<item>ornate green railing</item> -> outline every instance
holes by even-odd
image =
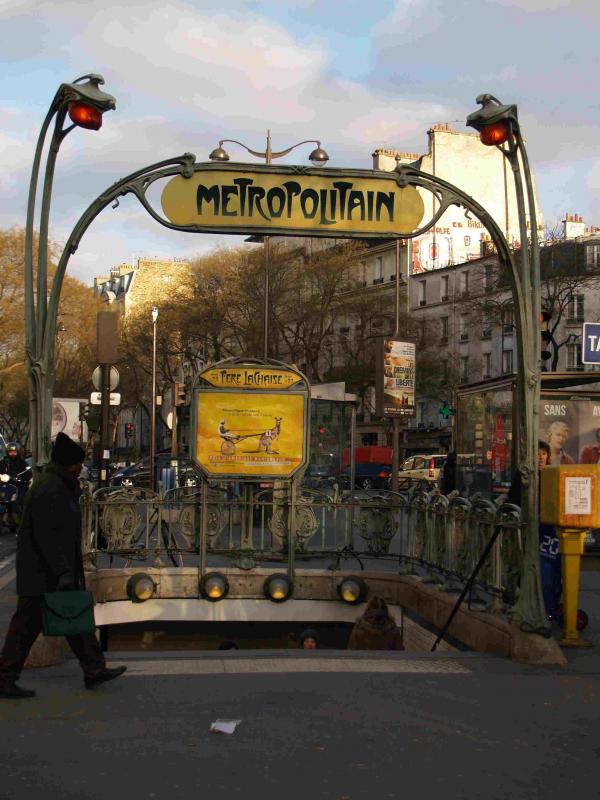
[[[460,592],[492,535],[499,526],[500,533],[474,584],[471,596],[497,609],[508,609],[518,598],[522,560],[522,544],[519,508],[511,505],[497,505],[481,497],[442,496],[439,492],[416,487],[404,493],[339,492],[338,488],[292,490],[288,484],[276,484],[269,489],[206,484],[157,494],[145,489],[129,487],[86,493],[82,498],[85,559],[99,569],[148,565],[181,566],[197,565],[202,569],[227,566],[248,570],[278,561],[292,575],[296,567],[335,570],[352,563],[353,568],[410,574],[450,592]]]

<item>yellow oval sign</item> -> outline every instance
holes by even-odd
[[[196,170],[190,178],[176,176],[169,181],[162,191],[162,208],[169,221],[180,227],[190,226],[207,230],[238,229],[242,232],[259,228],[335,236],[344,235],[409,235],[419,227],[424,214],[424,202],[414,186],[398,187],[394,175],[369,177],[365,170],[361,176],[358,171],[345,175],[338,172],[328,176],[300,173],[294,170],[264,171],[259,168],[239,170],[204,167]]]

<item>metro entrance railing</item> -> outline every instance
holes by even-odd
[[[159,493],[140,488],[124,487],[87,492],[82,496],[84,555],[89,568],[101,570],[137,566],[197,567],[201,573],[221,566],[250,571],[256,567],[278,564],[293,578],[295,568],[331,569],[356,568],[410,575],[449,592],[460,592],[495,531],[499,534],[473,585],[470,597],[491,610],[508,613],[518,597],[523,551],[520,511],[516,505],[492,502],[479,495],[464,497],[454,493],[448,497],[417,484],[407,492],[340,492],[336,485],[323,490],[301,488],[292,490],[286,482],[276,483],[267,490],[253,484],[203,484]]]

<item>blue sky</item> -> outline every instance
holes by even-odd
[[[425,153],[428,127],[437,122],[451,122],[460,131],[480,92],[490,92],[505,102],[517,102],[546,222],[560,218],[566,212],[581,214],[588,224],[600,224],[600,97],[598,93],[600,4],[591,0],[408,0],[263,2],[176,0],[117,3],[92,0],[0,0],[0,226],[23,225],[34,141],[57,85],[92,71],[105,75],[105,89],[117,98],[117,111],[107,114],[101,132],[74,131],[62,144],[54,190],[52,236],[64,242],[81,212],[104,188],[133,170],[163,158],[190,151],[203,161],[220,138],[237,138],[261,150],[269,127],[277,150],[304,139],[321,138],[334,167],[372,167],[371,153],[378,146]],[[88,281],[120,261],[142,254],[190,256],[232,240],[173,232],[157,225],[133,199],[125,199],[116,210],[106,210],[90,229],[70,264],[70,272]],[[231,147],[232,160],[251,161],[250,155]],[[304,163],[307,155],[301,148],[285,161]]]

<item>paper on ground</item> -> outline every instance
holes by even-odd
[[[210,730],[211,732],[220,733],[231,734],[235,732],[236,726],[240,724],[241,720],[219,719],[211,723]]]

